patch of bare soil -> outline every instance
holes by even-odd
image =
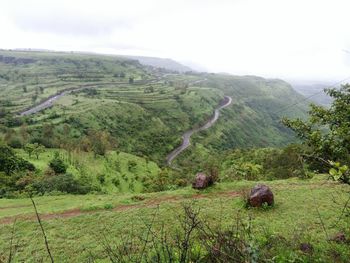
[[[127,205],[120,205],[114,208],[113,211],[123,211],[131,209],[146,207],[151,207],[159,205],[162,203],[172,203],[181,201],[186,200],[193,200],[207,198],[216,198],[220,197],[233,198],[240,196],[240,193],[236,191],[232,192],[224,192],[212,194],[197,194],[190,196],[186,197],[178,196],[168,196],[157,198],[150,199],[146,200],[142,203],[139,203]],[[83,211],[78,208],[74,209],[68,210],[61,212],[45,214],[40,214],[41,220],[48,220],[60,218],[69,218],[88,214],[92,214],[106,210],[100,209],[92,211]],[[17,220],[35,221],[36,219],[35,213],[31,215],[22,215],[6,217],[0,219],[0,224],[10,224]]]

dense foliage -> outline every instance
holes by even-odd
[[[310,117],[308,121],[304,121],[300,119],[291,120],[286,118],[284,121],[285,125],[293,130],[302,141],[305,146],[305,155],[314,169],[318,169],[320,171],[327,171],[332,164],[331,162],[339,162],[348,166],[350,162],[350,85],[346,84],[339,89],[329,89],[325,91],[334,99],[329,109],[327,108],[313,104],[309,112]],[[350,179],[346,175],[342,180],[348,183]]]
[[[267,148],[244,150],[237,149],[226,155],[222,163],[222,172],[224,175],[223,180],[264,180],[285,179],[293,177],[303,178],[308,178],[313,175],[305,168],[301,154],[301,149],[296,145],[292,145],[282,149]]]
[[[0,62],[0,84],[4,86],[0,91],[0,121],[3,125],[0,129],[8,144],[15,148],[21,148],[25,145],[37,143],[48,148],[64,148],[68,150],[82,146],[91,148],[99,155],[103,155],[105,151],[103,145],[79,140],[86,136],[92,138],[94,132],[101,131],[108,133],[118,144],[119,150],[141,156],[147,156],[162,166],[166,155],[180,143],[182,132],[204,123],[210,116],[225,94],[233,98],[233,104],[224,110],[220,119],[213,128],[194,137],[194,141],[200,141],[209,151],[220,151],[240,147],[264,147],[284,145],[294,140],[293,134],[280,123],[280,115],[275,113],[284,105],[298,101],[302,98],[285,81],[267,79],[251,76],[231,76],[216,74],[196,73],[178,74],[143,66],[136,61],[118,57],[98,56],[78,54],[63,54],[39,52],[20,52],[0,51],[2,56],[12,58]],[[52,108],[29,116],[18,117],[17,113],[57,93],[81,87],[80,89],[68,94],[57,100]],[[298,108],[290,110],[289,116],[304,116],[306,107],[302,103]],[[25,63],[16,63],[24,59]],[[133,82],[129,83],[131,77]]]
[[[49,162],[49,166],[55,173],[56,174],[61,174],[65,173],[67,169],[67,165],[64,162],[59,156],[58,152],[56,152],[53,159]]]
[[[35,169],[34,165],[20,157],[16,155],[12,148],[6,145],[0,144],[0,197],[6,196],[17,190],[22,188],[21,182],[23,182],[28,174],[31,174]]]

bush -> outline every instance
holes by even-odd
[[[133,160],[129,160],[128,163],[128,171],[133,172],[137,171],[136,170],[137,164],[137,162]]]
[[[45,177],[40,180],[37,180],[33,185],[34,190],[38,193],[42,194],[54,191],[57,191],[65,193],[78,194],[86,194],[91,191],[96,190],[92,185],[87,182],[83,180],[78,180],[74,178],[72,174],[69,173],[65,174],[60,174],[53,176],[49,177]]]
[[[97,177],[97,178],[100,183],[100,184],[104,184],[106,180],[105,177],[105,175],[103,174],[99,174]]]
[[[56,151],[54,158],[50,161],[49,166],[56,174],[62,174],[66,172],[67,166],[64,162],[59,156],[57,152]]]
[[[175,170],[171,170],[171,169],[166,168],[162,170],[156,175],[152,176],[143,177],[141,181],[142,181],[145,193],[146,192],[157,192],[169,190],[174,190],[181,186],[183,186],[187,185],[188,181],[184,173],[181,173]]]
[[[267,180],[282,179],[297,177],[303,179],[310,178],[313,173],[308,172],[304,163],[300,147],[295,145],[291,145],[282,149],[264,148],[260,149],[240,150],[235,150],[226,157],[222,164],[223,173],[226,174],[226,179],[230,179],[239,180],[243,179],[248,180],[259,180],[263,179]]]
[[[115,187],[119,187],[120,185],[120,179],[116,178],[114,178],[113,177],[112,182]]]
[[[23,147],[23,144],[20,138],[17,137],[13,137],[13,139],[12,137],[8,143],[9,146],[13,148],[19,149]]]

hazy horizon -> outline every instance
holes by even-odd
[[[74,51],[121,55],[131,55],[170,58],[196,69],[242,75],[255,75],[272,78],[281,78],[286,80],[331,82],[338,81],[350,76],[350,30],[347,26],[347,12],[350,8],[348,1],[278,1],[274,0],[260,1],[255,0],[247,1],[201,1],[197,0],[185,1],[139,1],[133,0],[128,2],[103,0],[97,1],[79,1],[5,0],[2,4],[2,15],[0,19],[0,33],[4,36],[0,45],[1,49],[33,48],[59,51]]]

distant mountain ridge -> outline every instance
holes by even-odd
[[[161,68],[173,71],[177,71],[181,73],[187,72],[190,71],[195,71],[189,67],[182,64],[172,59],[168,58],[149,57],[143,56],[124,56],[131,59],[138,60],[141,64],[154,67]]]
[[[299,93],[306,97],[310,97],[310,101],[324,106],[328,106],[332,103],[332,98],[325,93],[324,89],[331,87],[331,85],[326,83],[320,83],[310,84],[307,83],[303,84],[292,84],[293,88]]]

